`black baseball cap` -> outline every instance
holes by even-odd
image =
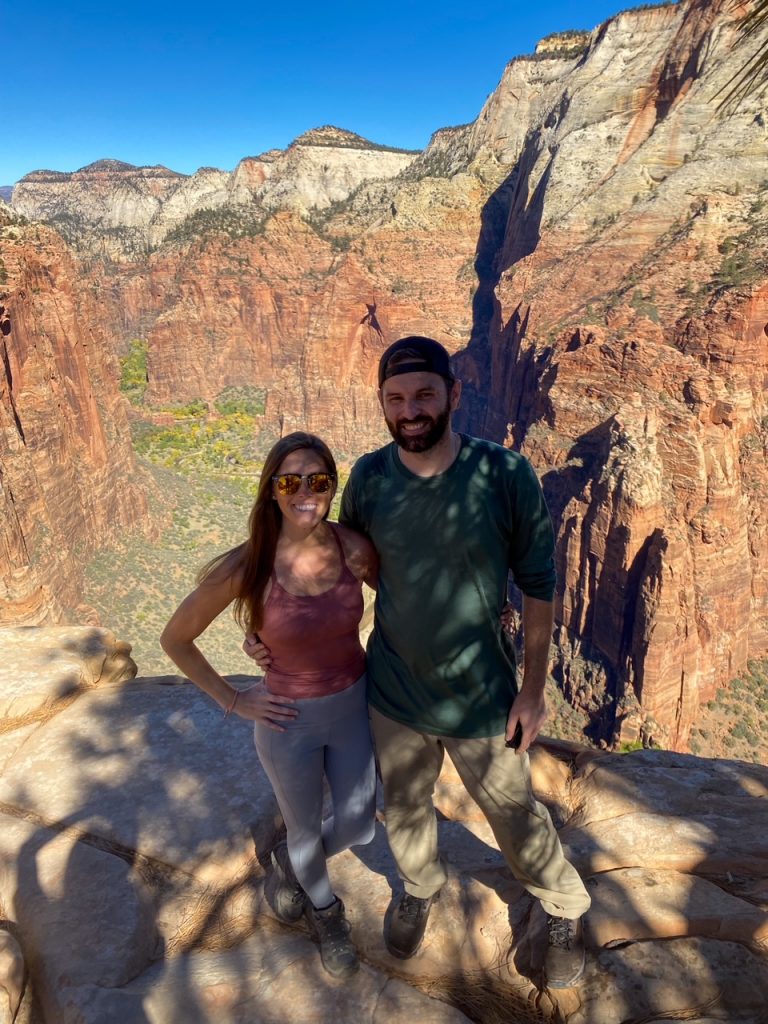
[[[431,338],[419,336],[407,336],[396,341],[385,350],[380,359],[378,371],[378,384],[380,389],[386,380],[397,375],[413,372],[430,372],[438,374],[452,384],[455,378],[451,370],[449,354],[440,343]]]

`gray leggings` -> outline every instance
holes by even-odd
[[[324,908],[335,900],[326,865],[326,858],[351,846],[369,843],[374,835],[376,778],[366,699],[366,679],[364,675],[354,684],[341,692],[324,697],[297,700],[292,706],[299,710],[296,718],[286,723],[286,731],[281,733],[255,722],[254,740],[258,755],[272,786],[286,826],[288,851],[295,874],[315,908]],[[324,776],[330,789],[333,811],[331,816],[322,821]]]

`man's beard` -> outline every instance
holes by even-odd
[[[402,431],[402,424],[415,422],[412,420],[403,420],[397,423],[385,418],[386,424],[393,438],[399,447],[408,452],[419,453],[427,451],[435,446],[444,436],[449,426],[451,412],[450,407],[450,399],[447,399],[445,409],[439,413],[437,417],[423,416],[417,417],[415,421],[424,420],[428,422],[429,426],[425,433],[416,436],[412,436]]]

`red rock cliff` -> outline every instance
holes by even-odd
[[[1,228],[0,251],[8,281],[0,288],[3,327],[0,343],[0,498],[3,507],[0,519],[0,623],[35,624],[64,621],[79,601],[82,565],[88,556],[147,518],[146,497],[138,484],[123,404],[117,388],[118,370],[115,355],[103,332],[99,296],[79,270],[58,235],[42,227],[22,227],[7,224]]]
[[[567,693],[599,720],[599,733],[630,741],[641,733],[683,750],[700,704],[768,648],[768,595],[766,577],[768,306],[768,225],[765,168],[768,140],[758,98],[747,99],[730,117],[715,116],[712,98],[749,51],[733,50],[735,32],[728,4],[694,3],[620,15],[601,28],[557,101],[550,88],[549,107],[520,142],[514,170],[497,196],[504,215],[501,244],[486,259],[485,293],[489,306],[489,331],[475,339],[462,358],[463,375],[478,385],[468,396],[471,418],[493,437],[520,445],[540,471],[557,527],[559,671]],[[510,95],[515,68],[507,71],[506,93],[489,106],[489,120],[510,117],[508,107],[529,102],[524,89]]]

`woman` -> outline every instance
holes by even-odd
[[[280,439],[267,456],[249,522],[248,541],[215,559],[201,571],[198,587],[179,606],[162,633],[161,646],[187,677],[220,704],[224,712],[254,721],[255,748],[274,789],[286,826],[288,840],[272,851],[275,913],[284,921],[296,921],[303,912],[319,945],[324,968],[337,977],[347,976],[359,967],[342,901],[333,893],[326,865],[327,857],[350,846],[369,842],[374,835],[375,775],[365,696],[365,657],[357,631],[363,608],[361,581],[375,583],[376,553],[367,539],[326,519],[337,487],[336,465],[327,444],[312,434],[297,432]],[[211,667],[194,641],[232,601],[237,620],[247,633],[256,633],[271,650],[271,663],[263,683],[239,692]],[[327,781],[333,804],[333,816],[322,822],[323,778]]]

